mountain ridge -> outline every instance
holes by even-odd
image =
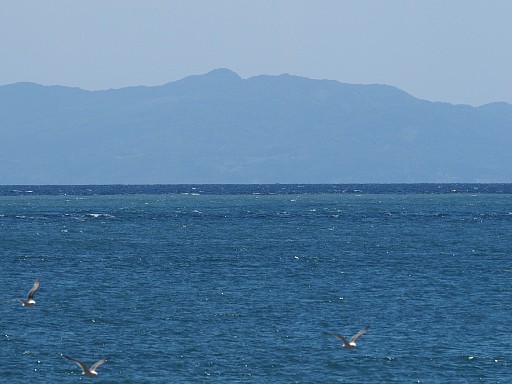
[[[274,76],[260,75],[244,79],[231,70],[224,68],[157,86],[136,86],[109,90],[89,91],[78,88],[20,83],[0,86],[0,132],[4,138],[0,144],[0,184],[137,184],[220,183],[348,183],[359,182],[390,183],[413,182],[512,182],[512,160],[508,153],[512,140],[512,105],[500,102],[477,107],[461,104],[456,105],[419,99],[393,86],[378,84],[360,85],[313,79],[286,74]]]

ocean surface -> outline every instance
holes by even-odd
[[[61,356],[66,355],[91,364],[106,356],[111,359],[99,368],[96,383],[512,383],[512,185],[447,184],[389,185],[272,185],[34,186],[0,186],[0,383],[64,383],[87,382],[79,367]],[[349,337],[367,325],[371,326],[352,350],[343,349],[341,341],[328,333],[338,333]],[[26,297],[37,275],[41,281],[34,308],[22,307],[18,299]]]

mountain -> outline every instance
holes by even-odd
[[[417,182],[512,182],[512,106],[505,103],[494,103],[478,107],[420,100],[392,86],[346,84],[328,80],[315,80],[286,74],[277,76],[264,75],[243,79],[229,69],[218,69],[203,75],[192,76],[160,86],[150,87],[141,86],[101,91],[88,91],[76,88],[20,83],[0,86],[0,184],[142,184],[165,183],[376,183]]]

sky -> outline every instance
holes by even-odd
[[[33,0],[0,0],[0,85],[22,82],[78,87],[90,90],[117,88],[138,85],[160,85],[192,75],[203,74],[217,68],[229,68],[245,78],[263,74],[274,75],[285,73],[317,79],[328,79],[348,83],[393,85],[421,99],[459,104],[479,105],[499,101],[512,101],[512,0],[194,0]]]

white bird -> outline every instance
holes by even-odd
[[[109,357],[102,359],[97,362],[89,369],[86,363],[79,361],[64,355],[61,355],[65,358],[75,363],[81,367],[82,371],[82,375],[84,375],[88,377],[94,377],[98,375],[96,371],[96,369],[110,359]]]
[[[334,336],[338,338],[342,341],[344,347],[350,350],[354,349],[357,345],[356,344],[356,340],[365,333],[366,333],[369,328],[369,325],[368,325],[353,336],[352,337],[348,342],[345,337],[339,334],[333,333],[329,333],[329,335]]]
[[[33,298],[39,286],[40,279],[37,277],[32,288],[31,289],[28,293],[28,297],[26,300],[22,299],[20,299],[22,306],[35,306],[36,302]]]

